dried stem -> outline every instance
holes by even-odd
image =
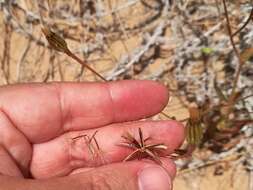
[[[101,152],[101,149],[96,138],[97,137],[95,137],[98,132],[99,131],[95,131],[92,135],[91,137],[85,134],[77,136],[71,139],[74,141],[78,140],[78,139],[82,138],[84,139],[87,146],[89,150],[91,155],[93,156],[97,156],[98,152]],[[94,144],[91,142],[94,141]],[[95,143],[95,147],[94,145]]]
[[[105,78],[92,68],[86,63],[83,61],[78,57],[70,51],[66,51],[65,54],[66,54],[75,60],[82,65],[88,69],[96,75],[101,79],[106,82],[107,80]]]
[[[226,0],[222,0],[223,2],[224,9],[225,13],[226,20],[228,32],[230,40],[231,43],[234,51],[238,59],[239,63],[236,74],[235,78],[233,82],[233,85],[231,94],[229,99],[233,99],[233,97],[235,94],[236,89],[237,85],[237,84],[239,80],[240,75],[243,64],[243,62],[240,55],[239,51],[237,49],[234,41],[232,32],[229,18],[227,9]]]
[[[2,70],[7,83],[9,83],[10,67],[10,58],[11,44],[12,28],[12,27],[9,23],[5,23],[5,31],[4,44],[3,53],[2,66]]]
[[[18,81],[19,83],[20,79],[20,74],[21,66],[25,59],[28,54],[29,51],[31,46],[31,41],[29,38],[27,45],[22,54],[20,58],[18,63],[17,64],[16,77],[16,81]]]
[[[237,31],[232,34],[233,37],[239,33],[248,25],[251,20],[253,16],[253,4],[251,10],[251,11],[249,16],[245,22]]]

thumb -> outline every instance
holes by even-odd
[[[166,169],[158,165],[139,161],[130,162],[117,164],[109,165],[84,172],[76,174],[69,176],[77,186],[74,188],[76,189],[94,190],[92,189],[100,190],[161,190],[168,190],[172,189],[172,180],[170,176],[174,176],[175,170],[174,165],[167,166]]]

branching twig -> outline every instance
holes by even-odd
[[[249,16],[245,22],[237,31],[232,34],[233,37],[239,33],[248,25],[251,20],[253,16],[253,3],[252,6],[251,11]]]
[[[17,62],[16,77],[16,81],[20,81],[20,72],[21,66],[25,59],[30,49],[31,45],[31,40],[28,40],[28,41],[27,45],[22,54],[20,58],[18,64]]]
[[[229,18],[227,9],[226,0],[222,0],[223,2],[224,9],[225,13],[226,20],[228,32],[229,33],[230,41],[232,45],[234,51],[238,59],[239,63],[236,73],[235,79],[234,80],[231,94],[230,98],[233,98],[234,95],[237,87],[237,83],[238,83],[241,71],[243,65],[243,61],[242,60],[239,52],[236,47],[233,37],[231,27]]]
[[[107,80],[111,80],[125,72],[129,69],[130,69],[132,65],[140,60],[140,59],[144,54],[144,53],[148,51],[151,46],[155,44],[158,37],[159,36],[163,33],[163,30],[166,25],[166,22],[164,21],[162,21],[159,26],[158,26],[154,32],[154,33],[150,38],[147,44],[144,45],[137,54],[135,54],[131,60],[124,66],[124,68],[117,69],[117,67],[107,78]]]

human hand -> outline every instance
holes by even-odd
[[[12,85],[0,88],[0,174],[0,189],[36,189],[59,189],[63,190],[68,189],[113,189],[130,190],[169,189],[175,176],[175,166],[171,160],[162,158],[164,168],[150,161],[144,160],[121,162],[132,151],[118,145],[124,140],[120,137],[127,131],[134,133],[136,137],[140,126],[145,137],[152,136],[151,143],[165,143],[168,147],[167,151],[168,155],[180,146],[184,138],[184,130],[181,124],[174,121],[134,121],[157,114],[166,106],[168,99],[168,93],[165,87],[155,82],[149,81],[120,81],[105,83],[65,83]],[[103,153],[101,156],[106,163],[104,166],[99,166],[99,160],[90,159],[87,143],[80,139],[73,143],[73,137],[85,134],[90,136],[97,130],[96,138]]]

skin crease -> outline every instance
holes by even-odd
[[[168,91],[163,85],[150,81],[120,81],[106,83],[62,83],[40,84],[29,84],[5,86],[0,88],[0,174],[0,190],[5,189],[40,189],[68,189],[72,188],[83,189],[84,184],[93,188],[97,172],[114,174],[118,176],[119,185],[109,180],[108,185],[113,184],[114,188],[124,188],[125,183],[129,181],[128,189],[137,189],[136,175],[142,168],[157,165],[147,160],[124,162],[120,162],[132,151],[117,145],[122,142],[121,135],[127,131],[136,136],[138,135],[138,128],[141,127],[145,137],[152,136],[150,143],[165,143],[168,147],[166,154],[169,155],[174,149],[178,148],[184,139],[184,128],[180,123],[173,121],[137,121],[149,117],[158,113],[165,107],[168,101]],[[91,135],[98,129],[96,137],[101,148],[104,152],[102,156],[105,160],[104,166],[97,167],[102,164],[99,160],[90,160],[86,145],[82,139],[73,144],[71,139],[81,134]],[[162,159],[166,170],[172,179],[175,175],[175,165],[167,159]],[[71,181],[76,183],[65,183]]]

